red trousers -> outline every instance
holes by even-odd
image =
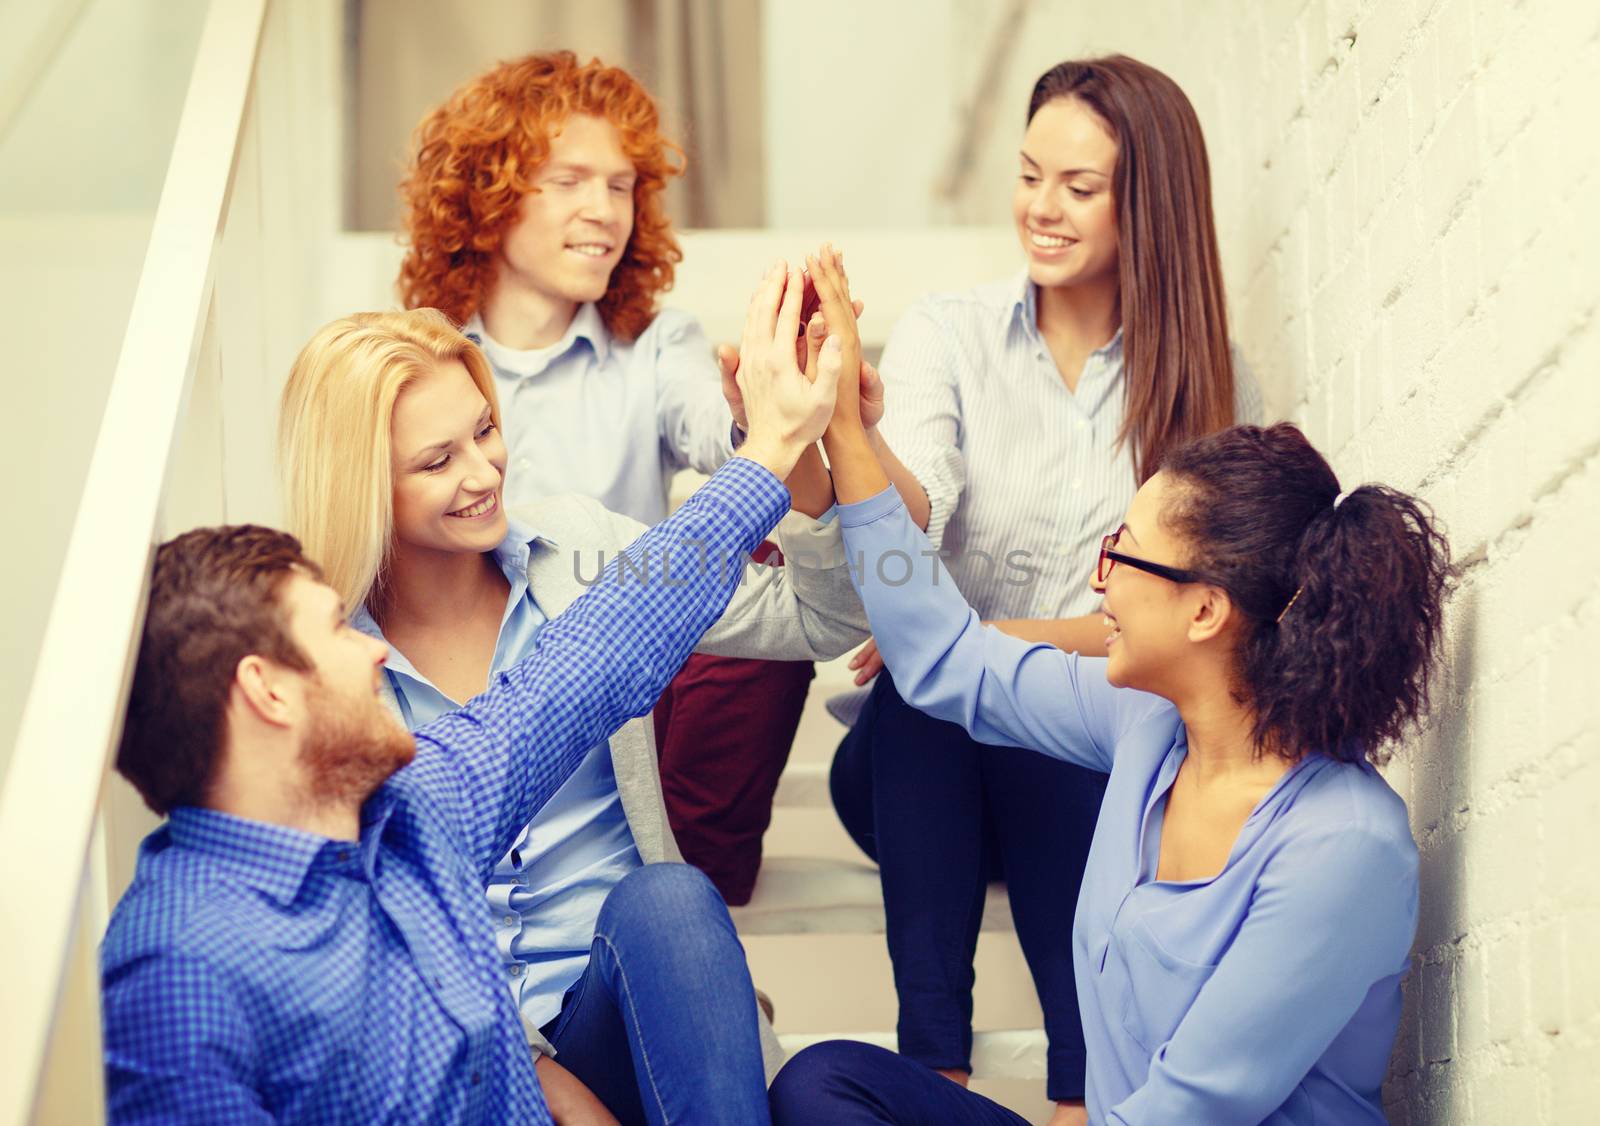
[[[668,821],[686,860],[706,873],[730,906],[748,903],[760,865],[763,835],[770,822],[774,792],[789,755],[814,670],[810,661],[766,661],[694,654],[660,698],[653,714]]]

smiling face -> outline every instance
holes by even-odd
[[[1030,280],[1041,288],[1071,286],[1115,276],[1118,266],[1118,234],[1112,184],[1119,147],[1102,119],[1077,98],[1059,98],[1041,107],[1028,124],[1019,158],[1020,168],[1013,204],[1014,219],[1028,262]]]
[[[501,494],[507,451],[487,402],[461,361],[450,361],[406,385],[396,401],[391,424],[394,531],[396,547],[453,553],[490,551],[508,534]]]
[[[518,219],[507,232],[498,251],[499,284],[511,284],[554,303],[574,310],[578,304],[597,301],[605,295],[612,273],[622,257],[633,229],[635,168],[624,151],[618,129],[604,118],[580,114],[570,117],[551,140],[548,157],[534,175],[534,188],[521,201]]]
[[[1107,678],[1113,685],[1140,689],[1173,698],[1198,660],[1213,660],[1218,640],[1223,647],[1229,642],[1221,635],[1230,615],[1226,594],[1204,582],[1179,583],[1122,563],[1113,565],[1104,582],[1093,576],[1090,584],[1103,595],[1103,611],[1109,631]],[[1159,518],[1175,487],[1167,476],[1158,472],[1140,488],[1128,509],[1115,546],[1118,552],[1176,569],[1187,565],[1186,545]]]

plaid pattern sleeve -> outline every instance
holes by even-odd
[[[588,750],[628,719],[647,713],[704,632],[720,617],[741,579],[748,557],[790,506],[788,490],[770,471],[745,458],[731,459],[669,519],[643,535],[608,565],[598,582],[542,630],[534,654],[501,675],[486,693],[417,732],[418,758],[406,771],[408,785],[424,788],[443,811],[485,880],[523,826],[576,768]]]

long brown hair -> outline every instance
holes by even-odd
[[[1058,63],[1037,80],[1029,102],[1028,121],[1048,102],[1076,97],[1104,121],[1120,146],[1112,187],[1118,226],[1120,312],[1122,317],[1126,407],[1119,443],[1131,442],[1136,478],[1141,483],[1154,473],[1170,450],[1235,423],[1234,378],[1205,144],[1198,118],[1180,87],[1162,72],[1125,55]]]

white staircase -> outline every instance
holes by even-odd
[[[844,729],[826,713],[822,701],[852,685],[843,659],[818,667],[788,767],[780,784],[762,870],[751,903],[731,911],[746,947],[755,983],[773,998],[780,1041],[791,1054],[822,1039],[849,1038],[895,1049],[896,1002],[884,939],[884,917],[877,870],[847,837],[832,808],[827,785],[828,766]],[[972,1086],[1036,1123],[1046,1123],[1053,1108],[1044,1097],[1045,1044],[1038,1002],[1016,939],[1004,887],[992,886],[989,891],[978,948]]]

